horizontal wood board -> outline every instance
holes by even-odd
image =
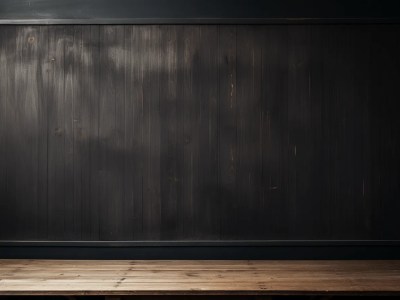
[[[400,261],[258,261],[150,261],[92,261],[28,260],[0,260],[0,295],[191,295],[287,295],[298,294],[395,295],[400,294]]]

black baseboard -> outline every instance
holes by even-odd
[[[169,242],[122,242],[118,241],[108,242],[42,242],[4,241],[0,244],[0,259],[7,259],[253,259],[257,260],[262,259],[302,259],[306,260],[313,259],[395,259],[400,259],[400,241],[226,241],[216,242],[207,241]]]

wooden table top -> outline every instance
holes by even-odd
[[[400,261],[212,261],[184,260],[180,261],[150,260],[146,261],[68,260],[0,260],[0,295],[264,295],[327,294],[365,295],[370,294],[400,294]]]

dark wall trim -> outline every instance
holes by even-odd
[[[131,259],[400,259],[400,241],[234,241],[215,242],[211,241],[166,242],[124,242],[120,241],[104,242],[49,242],[1,241],[0,246],[0,259]]]
[[[153,18],[117,19],[109,19],[105,18],[103,19],[0,19],[0,25],[164,25],[248,25],[282,25],[286,24],[290,25],[315,24],[313,25],[324,24],[400,24],[400,18],[370,18],[366,19],[362,18],[331,18],[327,19],[319,18],[242,18],[158,18]]]
[[[400,23],[400,2],[395,0],[260,0],[0,0],[0,24],[238,24],[303,23]]]

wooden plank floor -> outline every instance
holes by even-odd
[[[400,295],[400,261],[196,261],[107,261],[39,260],[0,260],[0,295],[272,295],[315,294],[350,295],[387,294]]]

